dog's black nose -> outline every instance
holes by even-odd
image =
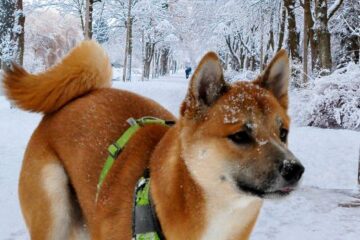
[[[295,161],[288,160],[284,160],[281,164],[279,168],[280,173],[283,178],[290,184],[293,184],[300,180],[301,177],[305,169],[304,168],[299,162]]]

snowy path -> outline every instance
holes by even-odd
[[[339,204],[348,203],[354,200],[348,193],[358,194],[356,186],[357,164],[360,142],[360,132],[341,130],[332,130],[293,126],[290,133],[290,147],[297,157],[305,164],[306,170],[301,188],[296,192],[283,200],[272,200],[266,201],[251,239],[258,240],[298,240],[303,239],[338,240],[355,240],[360,238],[360,208],[352,208],[340,207]],[[29,137],[42,116],[36,114],[26,113],[16,109],[9,109],[9,103],[0,95],[0,205],[0,240],[9,240],[28,239],[25,227],[20,212],[17,195],[17,188],[18,176],[22,158]],[[152,98],[160,103],[177,115],[179,106],[186,92],[187,84],[182,75],[177,75],[170,77],[148,82],[136,82],[128,83],[116,82],[113,86],[134,91]],[[345,194],[340,190],[334,189],[347,189]]]

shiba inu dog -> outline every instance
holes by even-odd
[[[26,150],[19,181],[19,194],[22,212],[32,239],[132,239],[132,212],[134,187],[146,168],[150,169],[151,182],[150,191],[164,236],[169,240],[216,239],[248,239],[255,223],[264,198],[285,195],[294,190],[305,169],[287,147],[287,136],[289,129],[289,118],[287,114],[289,66],[287,54],[284,50],[279,51],[264,71],[255,81],[229,84],[224,81],[223,72],[217,54],[210,52],[204,56],[190,80],[187,96],[181,106],[178,119],[154,101],[130,92],[110,88],[111,82],[111,66],[106,54],[96,42],[85,41],[70,52],[59,64],[40,74],[31,74],[15,64],[4,75],[4,85],[8,97],[24,110],[44,113],[44,117],[32,136]],[[96,202],[95,199],[99,176],[107,156],[107,147],[117,139],[128,127],[126,119],[152,116],[163,119],[176,121],[175,126],[147,125],[138,130],[117,158],[104,183]]]

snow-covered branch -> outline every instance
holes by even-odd
[[[340,7],[344,0],[336,0],[330,8],[329,7],[328,14],[328,19],[330,19],[336,12]]]

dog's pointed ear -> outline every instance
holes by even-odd
[[[181,107],[180,114],[189,118],[196,118],[201,117],[204,112],[208,107],[212,106],[219,97],[226,91],[228,87],[224,80],[223,71],[218,56],[213,52],[209,52],[203,57],[195,71],[190,82],[188,92],[186,98],[183,103]]]
[[[283,49],[276,54],[263,72],[260,76],[254,83],[259,85],[264,88],[272,92],[274,96],[278,99],[279,103],[286,109],[288,108],[288,91],[289,79],[290,75],[289,74],[290,70],[289,69],[289,59],[286,51]]]

